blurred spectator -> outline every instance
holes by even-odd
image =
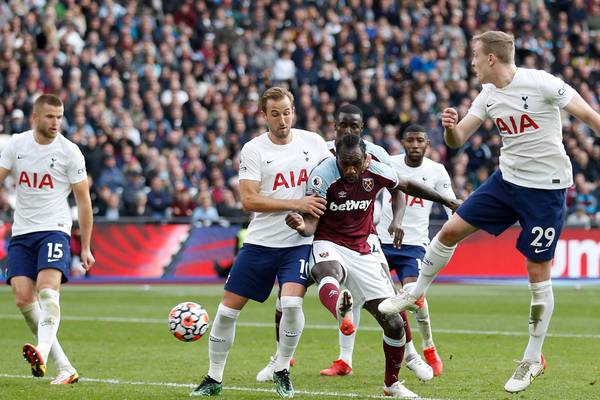
[[[193,212],[192,217],[192,222],[200,222],[204,224],[209,225],[219,220],[219,215],[217,209],[213,205],[210,195],[207,193],[202,193],[198,196],[197,205]]]
[[[158,176],[154,176],[151,181],[150,190],[147,195],[148,208],[149,208],[151,217],[159,219],[163,219],[167,217],[167,213],[169,212],[172,200],[169,192],[162,178]]]
[[[572,227],[582,227],[586,229],[590,229],[592,221],[590,217],[586,212],[584,205],[578,205],[575,209],[575,213],[570,214],[567,218],[565,222],[567,226]]]

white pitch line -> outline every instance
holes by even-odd
[[[132,385],[157,386],[183,388],[194,388],[198,384],[190,384],[167,382],[154,382],[132,381],[126,381],[115,379],[110,379],[88,378],[83,377],[79,379],[80,382],[101,383],[115,385]],[[390,398],[382,395],[374,395],[350,393],[317,391],[299,390],[295,390],[295,393],[310,396],[319,396],[317,397],[327,396],[349,398],[389,399]],[[275,389],[258,388],[231,386],[224,386],[222,390],[227,391],[251,392],[276,393]],[[36,379],[29,375],[17,375],[0,373],[0,378],[25,379]],[[445,400],[439,398],[438,399],[419,397],[420,400]],[[40,379],[49,380],[53,378],[47,377]]]
[[[109,322],[120,323],[134,323],[138,324],[142,323],[153,324],[167,324],[166,319],[144,318],[108,317],[72,316],[61,316],[61,321]],[[527,337],[530,335],[526,332],[498,331],[455,329],[443,329],[437,328],[433,330],[436,333],[452,334],[475,335],[516,336],[522,336]],[[585,334],[563,333],[549,333],[545,336],[551,337],[581,339],[600,339],[600,334]],[[235,325],[242,327],[273,328],[273,323],[265,323],[259,322],[255,323],[245,322],[239,322]],[[304,329],[327,330],[336,330],[338,325],[318,324],[306,324]],[[0,314],[0,319],[15,319],[19,320],[23,318],[21,315],[13,314]],[[382,328],[370,326],[361,326],[359,330],[366,331],[380,331]]]

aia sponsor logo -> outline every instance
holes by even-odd
[[[539,129],[539,125],[527,114],[523,114],[519,117],[509,116],[507,120],[500,118],[496,118],[496,124],[500,132],[508,135],[521,134],[525,132],[528,128],[535,129]]]
[[[272,192],[276,190],[280,187],[291,188],[295,187],[300,186],[304,183],[308,182],[308,175],[306,169],[301,169],[298,174],[294,171],[290,171],[286,173],[278,172],[275,177],[272,189]]]
[[[19,176],[18,184],[32,188],[41,189],[48,188],[53,189],[54,185],[53,180],[51,175],[47,173],[41,174],[22,171]]]

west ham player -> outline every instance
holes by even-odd
[[[268,128],[267,132],[245,144],[241,151],[240,176],[240,186],[243,206],[248,211],[254,212],[255,216],[249,225],[244,245],[237,256],[226,283],[222,300],[217,310],[209,337],[209,352],[210,364],[208,373],[200,385],[192,392],[191,396],[208,396],[218,394],[221,390],[226,359],[234,339],[236,322],[241,310],[249,299],[262,302],[268,298],[277,277],[281,290],[282,317],[280,327],[280,338],[275,359],[274,378],[277,391],[281,397],[293,397],[294,392],[289,375],[289,363],[300,338],[304,324],[302,304],[308,281],[307,268],[312,238],[299,235],[285,224],[285,215],[292,210],[318,218],[325,210],[325,200],[315,196],[304,196],[310,171],[325,158],[331,157],[324,140],[316,133],[291,128],[295,112],[292,94],[286,89],[274,87],[265,91],[261,97],[260,106]]]
[[[11,173],[15,175],[17,199],[12,234],[8,249],[8,266],[7,283],[11,285],[17,306],[21,311],[29,327],[36,337],[37,344],[24,344],[23,354],[35,377],[44,377],[49,359],[56,363],[58,374],[51,384],[70,384],[78,381],[78,374],[63,351],[56,336],[60,321],[59,291],[61,284],[68,280],[71,255],[69,246],[72,221],[67,199],[72,189],[77,204],[82,246],[81,257],[83,266],[87,271],[95,262],[90,247],[93,220],[90,196],[84,158],[78,147],[67,139],[59,132],[64,112],[63,104],[57,96],[45,94],[37,98],[33,107],[33,130],[13,135],[0,157],[0,183]]]
[[[350,104],[344,104],[337,109],[335,123],[336,140],[339,140],[346,135],[353,134],[358,136],[362,133],[364,126],[363,115],[361,110],[357,106]],[[342,352],[349,356],[340,358],[333,363],[332,367],[321,371],[321,375],[346,375],[351,373],[352,357],[352,349],[348,349],[343,345],[341,345]],[[366,150],[370,155],[372,159],[388,164],[390,163],[387,151],[381,147],[365,140]],[[262,370],[257,373],[256,380],[260,382],[273,380],[274,364],[274,359],[272,356],[270,361]],[[278,298],[276,302],[275,319],[276,340],[279,341],[279,325],[281,318],[280,300]],[[327,141],[327,146],[330,152],[335,156],[335,140]],[[360,306],[354,310],[354,318],[357,323],[360,315]],[[352,347],[354,343],[354,333],[350,338]],[[344,335],[340,335],[340,341],[347,341]],[[374,240],[377,240],[374,234]],[[373,226],[373,234],[375,230]]]
[[[545,371],[545,363],[541,351],[554,306],[550,269],[556,246],[563,225],[566,188],[572,184],[572,167],[562,143],[561,108],[590,126],[596,133],[600,134],[600,117],[581,97],[574,89],[560,79],[540,70],[517,68],[514,62],[514,37],[502,32],[489,31],[473,37],[473,50],[472,67],[483,87],[471,106],[467,115],[459,122],[456,110],[450,108],[443,111],[442,116],[446,143],[453,148],[461,147],[488,117],[495,122],[503,141],[499,169],[467,199],[428,246],[416,286],[380,304],[380,311],[391,314],[415,306],[415,302],[422,297],[437,274],[449,261],[458,242],[480,229],[498,235],[518,221],[522,229],[515,247],[525,256],[531,295],[529,319],[529,341],[521,361],[504,387],[507,392],[518,392],[526,389],[535,378]]]
[[[314,234],[310,273],[319,286],[319,296],[323,304],[339,320],[341,332],[351,334],[354,330],[352,322],[352,292],[357,302],[364,303],[364,307],[374,316],[384,331],[383,345],[385,356],[385,393],[399,397],[417,396],[398,381],[399,370],[403,358],[405,339],[403,321],[399,314],[385,318],[376,308],[380,301],[395,294],[393,284],[377,259],[371,252],[367,239],[371,232],[373,216],[373,204],[378,191],[383,188],[395,189],[398,185],[397,175],[391,167],[373,160],[366,152],[366,145],[357,135],[347,135],[336,143],[336,158],[327,159],[313,170],[309,178],[308,193],[314,193],[320,198],[327,199],[327,209],[321,217],[292,213],[287,216],[286,223],[307,238]],[[400,231],[400,222],[396,216],[389,229],[397,236]],[[339,284],[344,281],[349,290],[339,291]],[[399,197],[396,190],[394,196]]]
[[[381,211],[379,222],[377,226],[377,232],[382,244],[382,249],[391,270],[395,270],[399,280],[405,290],[410,290],[415,284],[426,247],[429,243],[429,218],[433,203],[426,199],[405,195],[406,209],[402,224],[404,235],[401,248],[397,249],[393,246],[393,239],[387,231],[386,227],[390,223],[392,216],[389,193],[382,191]],[[419,181],[435,190],[447,198],[456,198],[451,186],[450,178],[443,165],[435,162],[425,156],[430,141],[425,128],[419,125],[411,125],[405,130],[402,141],[405,151],[404,155],[391,156],[391,163],[400,176]],[[416,319],[422,339],[423,352],[425,359],[432,369],[435,376],[442,375],[443,363],[437,352],[432,336],[427,300],[423,298],[423,304],[416,312]],[[445,208],[449,218],[453,212],[450,208]],[[405,358],[409,369],[413,359]],[[407,342],[407,354],[409,346],[415,347]]]

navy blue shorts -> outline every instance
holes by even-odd
[[[274,248],[251,244],[244,244],[237,256],[225,284],[225,290],[235,293],[239,295],[262,303],[269,297],[276,277],[280,285],[289,282],[298,283],[308,287],[309,280],[307,276],[307,270],[310,253],[311,245],[306,245],[284,248]]]
[[[499,169],[487,180],[456,210],[460,217],[470,224],[497,236],[518,221],[522,229],[517,241],[517,249],[529,259],[540,262],[551,260],[554,256],[555,249],[562,230],[566,205],[565,201],[566,189],[558,189],[554,190],[527,188],[510,183],[503,179]]]
[[[423,246],[411,245],[403,245],[398,249],[391,244],[382,244],[382,249],[389,266],[390,271],[395,271],[400,281],[409,277],[418,277],[420,268],[420,264],[425,254],[425,249]]]
[[[11,238],[8,246],[8,263],[7,284],[10,284],[11,277],[20,276],[26,276],[36,281],[39,270],[51,268],[56,269],[62,272],[62,283],[67,282],[71,263],[70,238],[67,234],[61,231],[46,231],[42,232],[36,232],[15,236]]]

